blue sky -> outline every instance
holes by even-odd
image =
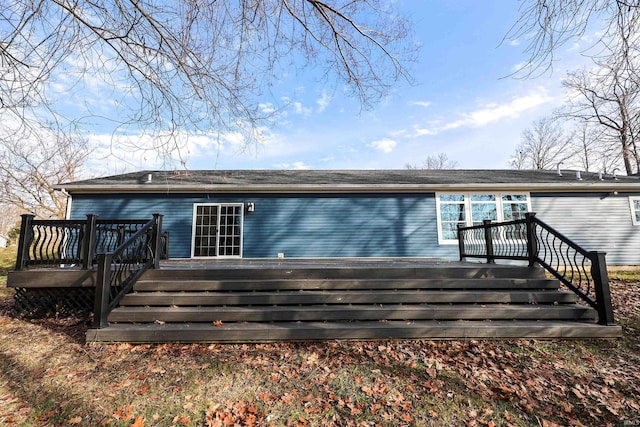
[[[433,0],[404,0],[399,2],[400,10],[413,18],[416,38],[422,45],[417,63],[409,64],[416,83],[399,82],[391,94],[370,110],[362,111],[356,100],[347,97],[341,87],[331,86],[315,80],[307,73],[294,70],[275,83],[271,91],[274,99],[265,98],[261,107],[268,112],[277,100],[289,100],[288,107],[276,115],[272,127],[266,129],[260,141],[247,147],[233,135],[224,135],[220,145],[203,136],[190,138],[187,167],[191,169],[385,169],[404,168],[406,164],[419,164],[430,155],[444,153],[461,168],[507,168],[522,131],[534,120],[551,113],[563,100],[560,82],[567,71],[583,63],[579,43],[559,50],[553,72],[536,78],[518,79],[508,77],[519,64],[526,60],[524,40],[502,40],[518,17],[519,2],[504,0],[465,1]],[[143,156],[130,156],[127,164],[108,157],[91,166],[94,171],[117,172],[164,167],[161,160],[147,154]],[[94,131],[90,138],[95,144],[107,144],[111,136]]]

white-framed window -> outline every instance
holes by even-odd
[[[640,225],[640,196],[637,196],[633,197],[629,197],[630,207],[632,220],[632,224],[635,225]]]
[[[457,244],[457,225],[468,226],[481,224],[483,220],[492,220],[493,222],[510,221],[524,218],[524,214],[530,210],[530,198],[528,193],[436,193],[436,200],[438,235],[439,244]]]

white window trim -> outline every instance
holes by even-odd
[[[235,259],[243,257],[243,246],[244,224],[244,203],[193,203],[192,227],[191,248],[191,259],[227,259],[231,258]],[[195,247],[196,225],[197,208],[203,206],[218,206],[218,226],[219,228],[220,214],[220,207],[225,206],[240,207],[240,246],[239,255],[222,255],[205,257],[207,256],[195,256]]]
[[[640,220],[636,216],[636,212],[634,204],[634,201],[640,201],[640,196],[630,196],[629,198],[630,212],[633,226],[640,226]]]
[[[503,216],[503,202],[502,197],[506,195],[522,195],[526,196],[527,210],[529,213],[531,210],[531,197],[529,192],[469,192],[436,192],[436,215],[437,223],[438,243],[442,245],[458,245],[458,239],[443,239],[442,232],[440,205],[441,205],[440,198],[441,195],[460,195],[464,196],[465,221],[467,226],[473,225],[471,214],[471,195],[494,195],[496,199],[495,202],[496,203],[497,217],[496,222],[500,222],[504,221]]]

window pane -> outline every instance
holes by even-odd
[[[497,218],[497,211],[495,203],[483,203],[481,204],[477,203],[471,205],[472,213],[472,220],[474,223],[483,221],[484,219],[495,221]]]
[[[527,200],[527,196],[525,195],[503,195],[502,198],[503,201],[511,201],[526,202]]]
[[[441,220],[444,221],[456,221],[454,222],[460,221],[464,222],[465,218],[464,205],[460,204],[440,204],[441,216]]]
[[[457,227],[458,223],[456,222],[443,222],[442,225],[442,236],[443,240],[453,240],[457,239]],[[466,224],[462,222],[461,221],[460,225],[463,226]]]
[[[504,203],[503,206],[503,216],[505,221],[509,221],[523,219],[527,210],[527,203]]]
[[[471,195],[471,201],[494,201],[496,200],[496,196],[487,194],[488,195]]]
[[[635,216],[636,222],[640,222],[640,199],[635,199],[637,200],[633,200]]]
[[[444,195],[440,195],[440,201],[449,202],[453,202],[455,201],[460,202],[464,202],[464,195],[450,194],[442,194]]]

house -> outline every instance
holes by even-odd
[[[640,177],[565,171],[496,170],[198,170],[194,171],[144,171],[60,184],[56,189],[66,191],[70,198],[68,219],[82,219],[91,212],[102,218],[149,218],[154,212],[163,214],[163,229],[169,232],[169,257],[191,259],[228,258],[302,258],[423,257],[454,260],[459,258],[456,229],[458,224],[474,225],[485,219],[504,221],[522,218],[525,212],[536,212],[537,216],[586,249],[606,252],[608,264],[637,265],[640,258]]]
[[[4,236],[0,234],[0,248],[6,248],[8,244],[8,237]]]
[[[622,335],[613,315],[606,264],[640,264],[640,178],[572,172],[500,170],[437,170],[255,171],[146,171],[60,184],[57,188],[69,194],[68,221],[35,220],[33,215],[23,215],[15,270],[8,275],[7,286],[15,289],[15,306],[24,314],[92,313],[93,325],[87,332],[88,342],[218,342],[339,339],[410,338],[610,338]],[[480,259],[487,264],[459,260]]]

